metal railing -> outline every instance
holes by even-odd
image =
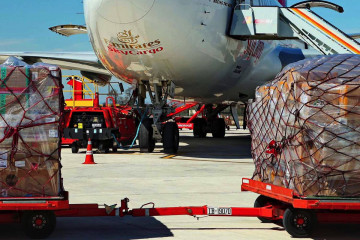
[[[72,101],[68,100],[66,101],[67,107],[71,107],[67,104],[71,103],[73,108],[77,106],[81,106],[83,101],[76,101],[75,98],[75,94],[77,93],[81,93],[83,94],[82,98],[86,101],[86,100],[94,102],[95,96],[95,92],[96,94],[99,90],[99,86],[90,79],[82,76],[72,75],[66,75],[62,76],[68,81],[72,81],[70,80],[77,81],[81,81],[82,85],[82,90],[75,90],[74,85],[71,90],[65,90],[62,92],[67,93],[71,93],[72,99]],[[92,84],[93,85],[93,89],[89,86]],[[86,97],[90,97],[87,100]],[[88,106],[88,105],[89,104],[85,105]]]

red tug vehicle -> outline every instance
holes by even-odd
[[[72,149],[72,153],[77,153],[80,148],[86,148],[89,137],[92,142],[93,147],[98,148],[99,152],[108,153],[110,148],[114,152],[117,152],[119,142],[123,146],[130,145],[136,134],[137,123],[135,114],[130,106],[126,105],[116,105],[116,98],[107,94],[100,94],[98,86],[89,80],[83,77],[73,76],[68,76],[68,85],[72,86],[72,90],[63,92],[71,92],[73,98],[65,100],[66,105],[65,110],[65,119],[64,136],[62,140],[62,145],[70,145]],[[107,95],[104,106],[100,106],[100,96]],[[94,84],[94,90],[88,86]],[[117,91],[113,91],[115,95]]]

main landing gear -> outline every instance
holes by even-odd
[[[177,153],[179,146],[179,130],[176,123],[171,121],[171,119],[167,116],[175,110],[167,104],[168,97],[174,97],[175,85],[170,81],[154,81],[151,86],[149,81],[142,81],[139,85],[137,91],[138,106],[147,116],[151,116],[143,119],[139,132],[139,139],[140,151],[144,153],[150,153],[154,151],[157,142],[162,142],[164,151],[167,154],[173,154]],[[145,100],[147,93],[151,101],[150,105],[145,105]]]
[[[224,138],[225,136],[225,131],[226,127],[225,120],[222,118],[218,118],[218,114],[224,110],[229,106],[227,105],[223,105],[221,104],[214,108],[212,104],[207,104],[206,106],[205,104],[204,114],[202,114],[206,117],[201,118],[197,118],[193,120],[194,125],[193,130],[194,137],[199,138],[205,138],[207,135],[207,133],[212,133],[213,138]]]

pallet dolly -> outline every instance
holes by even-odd
[[[63,199],[52,198],[44,199],[36,198],[26,199],[14,198],[8,199],[0,198],[0,223],[19,222],[21,223],[26,234],[32,238],[45,238],[51,234],[56,227],[56,217],[89,217],[112,216],[125,217],[123,216],[144,217],[163,216],[186,215],[190,216],[253,217],[257,217],[263,222],[273,222],[282,221],[285,229],[288,233],[294,237],[308,237],[316,227],[317,223],[360,223],[360,201],[351,199],[320,199],[302,198],[295,194],[293,190],[245,178],[242,181],[242,191],[248,191],[260,194],[252,208],[195,206],[179,207],[155,208],[153,203],[144,204],[141,208],[129,209],[128,205],[129,199],[123,199],[119,208],[115,205],[107,206],[101,206],[97,204],[69,204],[68,195],[66,191]],[[153,206],[150,208],[144,208],[149,205]]]

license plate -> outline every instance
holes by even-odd
[[[218,208],[208,207],[208,215],[232,215],[232,209],[230,208]]]
[[[92,124],[92,128],[98,128],[96,127],[100,128],[101,127],[101,123],[99,124]]]

